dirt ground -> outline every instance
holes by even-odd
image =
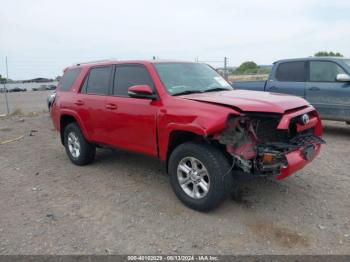
[[[26,91],[28,92],[23,92],[7,93],[8,102],[9,106],[10,114],[20,110],[23,112],[39,112],[48,111],[46,99],[49,93],[54,91]],[[0,115],[7,113],[7,110],[5,97],[5,93],[0,93]]]
[[[244,193],[240,199],[228,200],[214,212],[200,213],[187,208],[176,198],[157,160],[144,156],[117,150],[98,150],[96,160],[93,164],[83,167],[74,166],[69,160],[47,113],[41,113],[37,116],[28,117],[14,116],[0,120],[0,141],[26,135],[21,139],[15,142],[0,145],[0,254],[193,254],[350,254],[350,172],[350,126],[335,122],[324,122],[326,143],[316,160],[297,174],[281,182],[264,179],[246,182],[241,185]]]

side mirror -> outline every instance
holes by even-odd
[[[350,82],[350,76],[347,74],[337,74],[336,79],[337,81],[342,82]]]
[[[136,98],[151,99],[155,99],[156,97],[152,89],[147,85],[135,85],[128,88],[128,95],[131,97]]]

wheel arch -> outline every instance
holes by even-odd
[[[168,162],[171,154],[176,147],[183,143],[191,141],[206,141],[206,138],[203,136],[198,134],[191,131],[179,130],[174,130],[169,134],[165,163],[166,161],[166,172],[168,172]]]
[[[87,140],[90,140],[86,130],[82,124],[80,119],[77,115],[70,113],[65,113],[60,116],[60,136],[62,145],[64,145],[64,131],[65,127],[71,123],[77,123],[82,132],[84,136]]]
[[[179,130],[173,130],[169,135],[167,150],[166,155],[165,164],[166,172],[168,172],[168,162],[171,154],[175,148],[181,144],[188,142],[192,142],[203,143],[209,144],[217,148],[223,152],[227,157],[229,159],[230,159],[224,145],[219,144],[217,141],[212,139],[211,136],[204,136],[203,134],[199,134],[191,131]]]

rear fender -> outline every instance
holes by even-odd
[[[61,114],[60,119],[64,116],[70,116],[74,118],[78,124],[85,138],[89,141],[91,141],[91,138],[88,133],[83,123],[83,122],[79,116],[75,111],[67,109],[61,109]],[[62,131],[60,126],[59,126],[59,130]],[[60,125],[60,121],[57,123]]]

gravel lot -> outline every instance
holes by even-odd
[[[144,156],[117,150],[98,150],[96,160],[93,164],[85,167],[74,166],[68,159],[46,112],[33,117],[14,116],[0,119],[0,141],[26,135],[22,139],[15,142],[0,145],[0,254],[160,254],[346,254],[350,254],[350,179],[349,175],[350,127],[342,123],[325,121],[325,138],[327,142],[318,158],[299,173],[281,182],[263,179],[242,183],[243,194],[241,198],[227,201],[215,211],[208,213],[200,213],[187,208],[178,201],[169,184],[167,176],[163,174],[157,160]]]
[[[47,104],[46,99],[48,94],[53,91],[26,91],[28,92],[7,93],[10,112],[12,113],[17,110],[18,111],[19,109],[24,112],[40,112],[47,111]],[[6,107],[5,93],[0,93],[0,115],[5,114],[7,110]]]

